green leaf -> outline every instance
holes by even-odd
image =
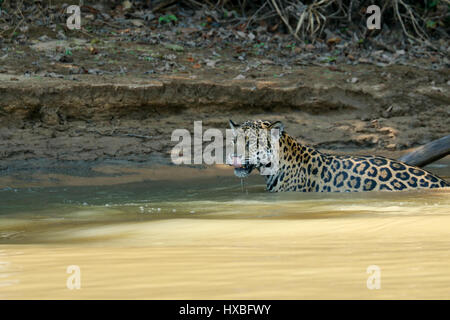
[[[436,28],[437,24],[435,21],[429,20],[426,23],[426,27],[432,29]]]
[[[330,63],[336,61],[337,57],[333,56],[328,56],[330,57],[326,57],[322,59],[323,62],[327,62]]]
[[[174,44],[165,44],[165,47],[168,49],[175,51],[184,51],[184,48],[182,46]]]
[[[435,0],[431,1],[428,5],[428,8],[431,8],[436,7],[439,2],[439,0]]]
[[[172,14],[167,15],[161,16],[160,16],[158,20],[160,24],[165,23],[169,23],[173,21],[173,22],[177,22],[178,20],[176,16]]]

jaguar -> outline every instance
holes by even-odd
[[[434,188],[449,187],[450,184],[441,178],[423,169],[398,161],[377,155],[363,156],[335,155],[323,153],[311,147],[301,144],[285,132],[283,123],[279,121],[272,122],[259,120],[253,121],[246,121],[239,125],[230,120],[230,125],[233,132],[233,140],[236,145],[241,141],[245,144],[244,152],[230,154],[229,164],[233,166],[235,175],[241,178],[245,178],[255,169],[264,174],[266,182],[266,189],[271,192],[285,192],[289,191],[308,192],[347,192],[370,191],[396,191],[423,188]],[[263,140],[259,137],[263,132],[265,136]],[[274,141],[274,138],[273,132],[278,132]],[[276,168],[276,170],[266,170],[271,168]],[[277,160],[277,167],[273,166]],[[260,142],[266,139],[265,143]]]

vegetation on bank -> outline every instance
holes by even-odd
[[[206,19],[205,24],[231,25],[244,31],[248,29],[262,27],[274,32],[288,33],[297,41],[308,41],[313,42],[327,37],[327,30],[337,30],[358,36],[359,38],[374,37],[399,29],[406,40],[430,44],[430,40],[438,38],[449,39],[450,15],[450,0],[383,0],[374,2],[370,0],[306,0],[302,1],[284,0],[201,0],[104,0],[102,1],[83,1],[82,11],[98,14],[98,9],[92,7],[100,2],[111,9],[129,10],[129,8],[147,10],[147,17],[156,16],[159,24],[170,23],[177,24],[179,16],[189,15],[189,11],[206,10]],[[35,15],[47,17],[46,22],[50,24],[61,22],[61,17],[53,9],[71,1],[55,0],[51,1],[35,0],[0,0],[0,23],[10,24],[13,28],[4,29],[0,34],[4,34],[7,29],[10,35],[14,34],[22,23],[30,22]],[[370,14],[365,11],[371,4],[376,4],[380,7],[383,27],[379,30],[367,30],[366,22]]]

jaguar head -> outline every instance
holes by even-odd
[[[233,144],[234,152],[228,155],[228,163],[234,167],[234,172],[237,177],[244,178],[251,173],[253,169],[257,169],[261,174],[266,175],[271,174],[269,169],[273,169],[275,162],[278,162],[278,140],[284,129],[283,125],[280,121],[272,122],[259,120],[253,121],[247,121],[239,125],[230,120],[229,122],[233,133]]]

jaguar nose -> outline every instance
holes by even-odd
[[[227,158],[227,164],[236,168],[240,168],[243,167],[242,157],[236,154],[229,154]]]
[[[232,166],[236,168],[241,168],[243,166],[242,163],[241,158],[236,156],[233,156],[232,159]]]

